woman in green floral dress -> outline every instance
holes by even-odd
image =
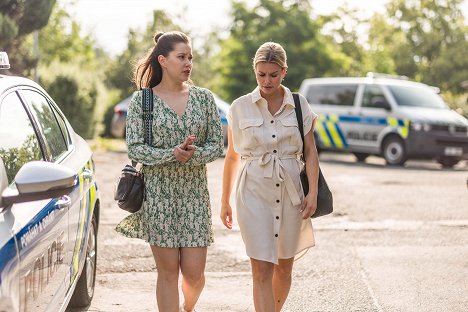
[[[219,115],[213,96],[209,90],[188,84],[192,68],[192,53],[190,39],[181,32],[156,33],[154,48],[137,64],[134,77],[137,88],[153,88],[153,114],[152,131],[153,141],[151,146],[144,144],[144,138],[142,104],[142,91],[135,92],[128,108],[126,132],[129,158],[143,164],[146,198],[140,211],[130,215],[118,224],[116,230],[127,237],[139,238],[149,242],[156,264],[158,273],[156,291],[158,309],[162,312],[193,311],[205,282],[204,273],[206,261],[207,248],[213,241],[210,201],[207,185],[206,164],[221,156],[223,151],[223,138]],[[185,302],[179,308],[178,280],[180,270],[182,274],[182,289]]]

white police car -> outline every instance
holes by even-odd
[[[402,165],[408,158],[422,158],[435,159],[445,167],[452,167],[463,159],[468,159],[468,120],[449,108],[433,88],[424,84],[377,74],[369,73],[368,77],[318,78],[307,79],[302,82],[299,92],[305,96],[312,108],[319,116],[315,131],[318,150],[344,151],[353,153],[360,162],[370,155],[381,155],[389,165]]]
[[[99,216],[99,200],[96,183],[93,176],[94,168],[91,151],[86,142],[75,133],[66,119],[49,95],[37,83],[25,78],[0,75],[0,311],[10,312],[45,311],[65,311],[68,305],[82,307],[90,304],[94,291],[97,251],[96,247]],[[0,66],[8,69],[6,53],[0,51]]]

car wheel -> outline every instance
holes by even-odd
[[[437,161],[443,166],[441,167],[447,168],[451,168],[455,166],[461,159],[454,157],[442,157],[444,158],[439,158]]]
[[[356,152],[352,154],[356,155],[355,156],[357,160],[357,161],[362,162],[366,161],[364,160],[370,155],[367,153],[360,153]]]
[[[89,306],[91,302],[94,292],[96,272],[97,248],[97,233],[96,220],[94,216],[93,216],[87,242],[86,254],[84,266],[71,299],[69,306],[79,308]]]
[[[384,142],[382,152],[383,156],[386,161],[387,165],[403,165],[407,159],[406,151],[405,148],[404,143],[402,139],[396,136],[392,136],[387,138]]]

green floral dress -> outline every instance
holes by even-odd
[[[143,239],[153,245],[169,248],[209,246],[214,240],[212,227],[210,202],[207,184],[207,171],[206,164],[220,157],[223,151],[223,137],[219,114],[213,96],[209,90],[190,85],[187,107],[181,118],[156,95],[154,95],[153,126],[153,146],[144,144],[142,109],[142,91],[135,92],[129,105],[126,125],[128,152],[129,158],[143,164],[142,170],[145,180],[146,199],[139,211],[126,217],[116,226],[116,231],[128,237]],[[195,145],[196,149],[191,159],[183,164],[177,161],[173,153],[175,147],[183,142],[190,133],[196,135]]]

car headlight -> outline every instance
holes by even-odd
[[[432,129],[431,125],[427,123],[417,122],[411,122],[411,129],[412,129],[416,131],[422,131],[422,130],[426,131],[430,131]]]
[[[421,131],[423,127],[423,124],[421,123],[415,122],[411,122],[411,129],[415,130],[416,131]]]

